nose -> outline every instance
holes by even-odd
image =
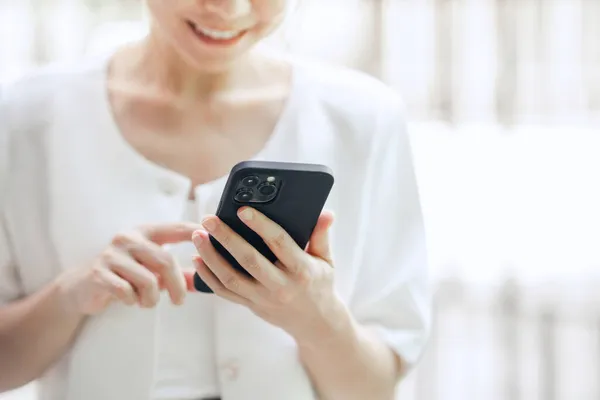
[[[206,11],[217,14],[220,17],[226,20],[236,19],[237,18],[242,17],[248,14],[252,11],[252,0],[200,0],[200,3]]]

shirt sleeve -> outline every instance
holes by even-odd
[[[351,304],[352,313],[362,325],[372,329],[398,354],[409,369],[420,359],[430,331],[430,300],[427,275],[427,256],[424,224],[411,149],[400,100],[391,107],[380,118],[380,135],[373,146],[367,179],[363,189],[366,197],[360,229],[362,233],[362,252],[358,282]]]
[[[8,195],[8,187],[7,182],[9,174],[9,168],[10,162],[9,125],[6,107],[5,92],[0,85],[0,305],[7,303],[19,297],[22,293],[20,282],[18,278],[16,263],[13,254],[6,225],[6,216],[5,201]]]

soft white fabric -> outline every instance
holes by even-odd
[[[116,232],[147,223],[178,220],[183,214],[190,186],[189,179],[148,161],[126,144],[113,122],[106,96],[105,59],[83,64],[46,69],[3,88],[0,120],[2,225],[0,232],[0,301],[6,302],[37,291],[65,269],[84,267],[106,244]],[[327,164],[333,169],[337,181],[326,206],[337,215],[331,237],[336,266],[336,288],[360,322],[370,326],[409,363],[415,363],[423,349],[429,327],[424,228],[402,104],[397,95],[377,81],[357,72],[295,60],[293,93],[271,139],[256,159]],[[154,346],[160,345],[160,312],[115,305],[104,313],[89,320],[69,352],[41,378],[41,400],[125,400],[150,398],[159,355]],[[282,330],[264,322],[244,308],[215,297],[213,330],[216,365],[223,400],[313,400],[315,396],[310,380],[298,360],[294,340]],[[193,189],[200,200],[199,211],[214,210],[227,177]]]
[[[193,400],[219,397],[218,378],[214,350],[214,296],[207,294],[190,295],[183,305],[176,306],[171,303],[167,292],[163,292],[158,307],[157,339],[155,349],[157,353],[157,367],[154,385],[152,392],[153,400]],[[191,242],[167,246],[168,250],[175,258],[181,267],[192,268],[192,256],[198,253]],[[199,210],[201,199],[188,202],[181,220],[199,222],[200,216],[214,210]]]

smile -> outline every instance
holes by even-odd
[[[190,21],[187,22],[189,26],[198,38],[199,38],[204,42],[208,44],[215,45],[232,45],[237,43],[245,34],[248,30],[236,31],[225,31],[206,28],[200,26]]]

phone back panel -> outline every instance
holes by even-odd
[[[283,228],[301,248],[305,248],[332,188],[334,181],[332,173],[326,166],[311,164],[248,161],[240,163],[233,168],[227,182],[217,210],[217,216],[273,263],[277,259],[260,237],[240,220],[237,214],[240,207],[250,206],[258,210]],[[218,252],[237,270],[247,275],[247,273],[231,255],[211,236],[211,241]],[[196,274],[195,284],[196,289],[205,292],[212,292]],[[272,193],[274,187],[276,194]]]

